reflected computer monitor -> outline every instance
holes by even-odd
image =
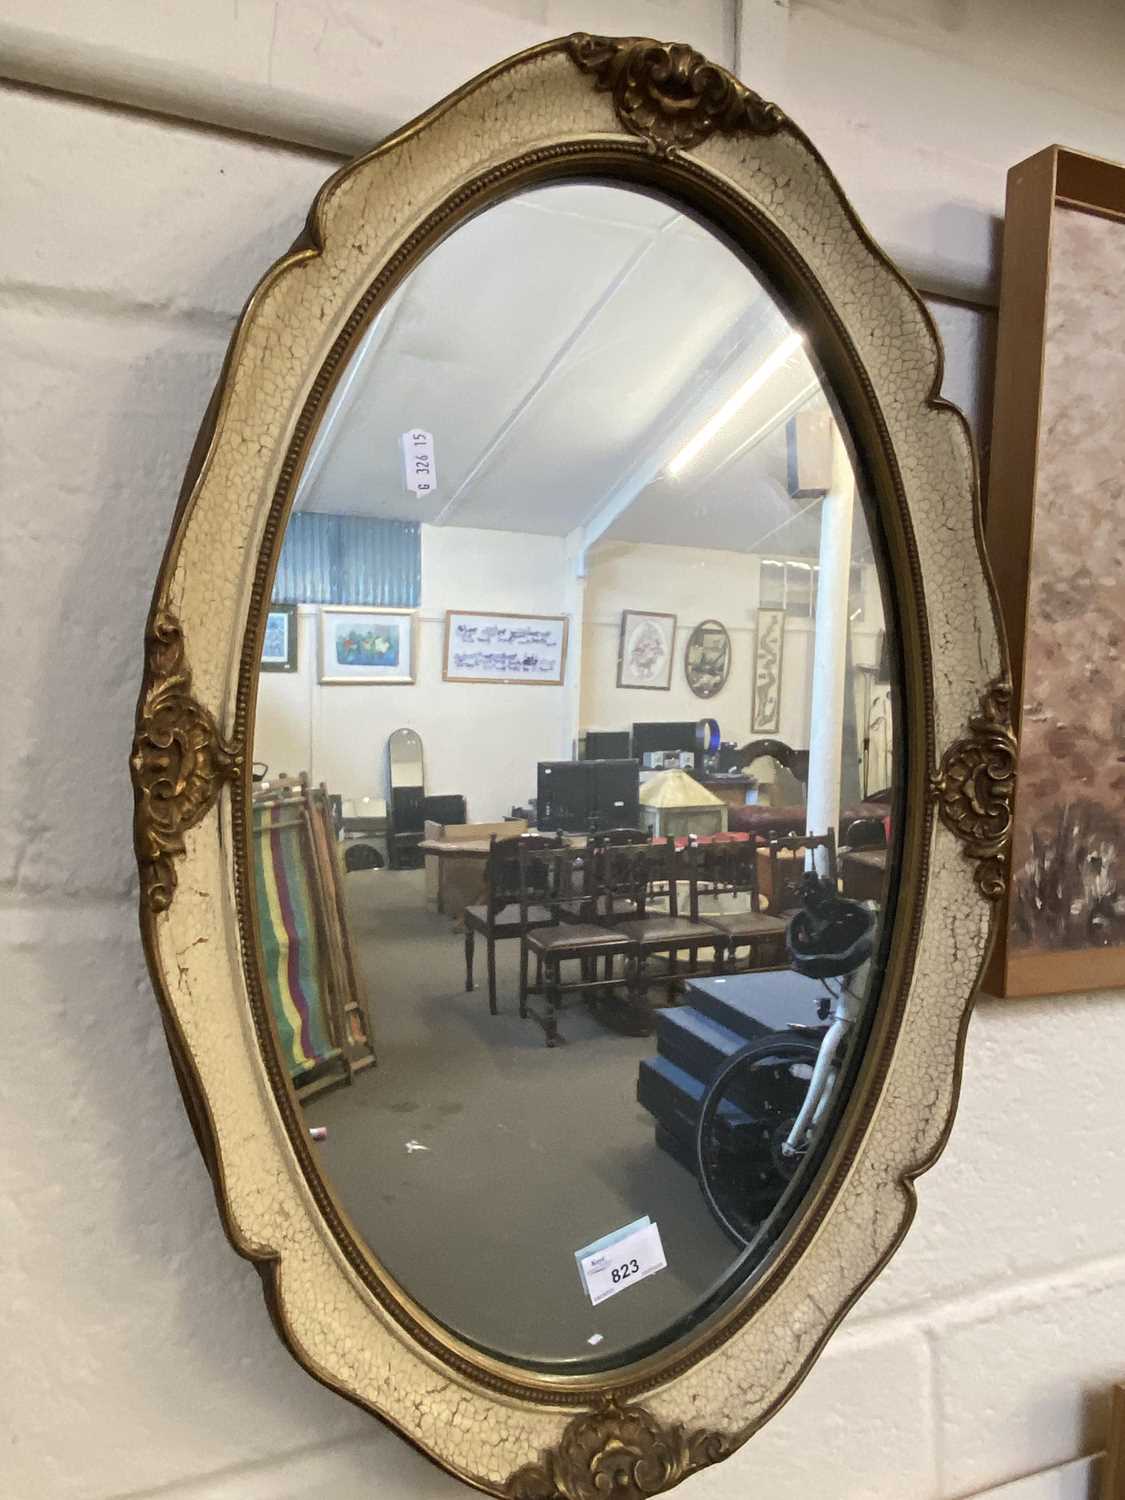
[[[638,761],[631,759],[610,760],[542,762],[538,764],[537,789],[537,826],[542,831],[579,833],[640,825]]]
[[[626,759],[631,757],[631,736],[629,730],[615,731],[603,731],[587,730],[580,740],[580,758],[585,761]]]

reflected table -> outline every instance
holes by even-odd
[[[438,911],[459,923],[466,906],[483,901],[486,897],[486,864],[490,848],[490,838],[466,840],[423,839],[418,847],[423,854],[437,859],[439,868],[436,886]]]
[[[487,898],[485,866],[490,849],[490,839],[442,839],[426,838],[418,845],[423,854],[436,859],[439,863],[437,910],[459,923],[465,906],[484,902]],[[586,834],[565,834],[566,841],[573,845],[586,844]],[[745,842],[750,836],[746,834],[718,834],[719,838]],[[696,841],[701,844],[710,842],[716,835],[700,835]],[[679,837],[674,841],[680,846],[687,845],[687,837]],[[666,843],[667,839],[659,836],[653,839],[653,843]]]

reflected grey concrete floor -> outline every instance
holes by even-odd
[[[329,1139],[313,1146],[344,1209],[383,1265],[432,1315],[470,1340],[518,1359],[558,1362],[615,1354],[670,1327],[691,1311],[731,1264],[732,1248],[709,1214],[694,1178],[655,1145],[652,1118],[635,1101],[638,1061],[656,1052],[654,1039],[619,1036],[599,1024],[575,995],[561,1018],[566,1044],[548,1050],[540,1027],[517,1016],[517,942],[498,944],[498,1017],[488,1011],[483,942],[477,938],[476,991],[464,990],[463,939],[448,920],[425,908],[422,872],[364,871],[345,877],[352,928],[369,993],[379,1066],[357,1075],[354,1084],[309,1099],[304,1112],[308,1125],[327,1125]],[[647,1214],[659,1227],[669,1267],[592,1308],[579,1281],[574,1251]]]

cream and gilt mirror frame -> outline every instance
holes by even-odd
[[[962,414],[940,399],[940,344],[922,302],[868,237],[816,149],[783,113],[685,45],[574,34],[500,63],[332,178],[316,198],[304,237],[258,284],[240,321],[193,457],[153,600],[132,758],[143,933],[177,1073],[231,1241],[260,1271],[276,1329],[313,1376],[388,1422],[445,1468],[483,1490],[521,1500],[650,1495],[733,1452],[791,1395],[833,1329],[899,1244],[915,1211],[914,1179],[937,1158],[952,1124],[964,1031],[1006,874],[1014,761],[1006,662],[983,554],[972,444]],[[688,1335],[637,1362],[595,1375],[543,1374],[481,1354],[436,1323],[376,1264],[317,1173],[272,1036],[252,912],[248,824],[257,668],[280,539],[311,437],[340,372],[373,315],[421,256],[467,216],[527,185],[580,176],[646,185],[693,210],[742,248],[775,283],[803,325],[855,438],[890,566],[902,673],[902,865],[887,972],[865,1058],[824,1165],[764,1272]]]

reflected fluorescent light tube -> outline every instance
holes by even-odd
[[[803,343],[803,336],[795,331],[780,343],[756,370],[719,409],[669,463],[667,472],[675,478],[691,462],[718,431],[729,422],[748,401]]]

